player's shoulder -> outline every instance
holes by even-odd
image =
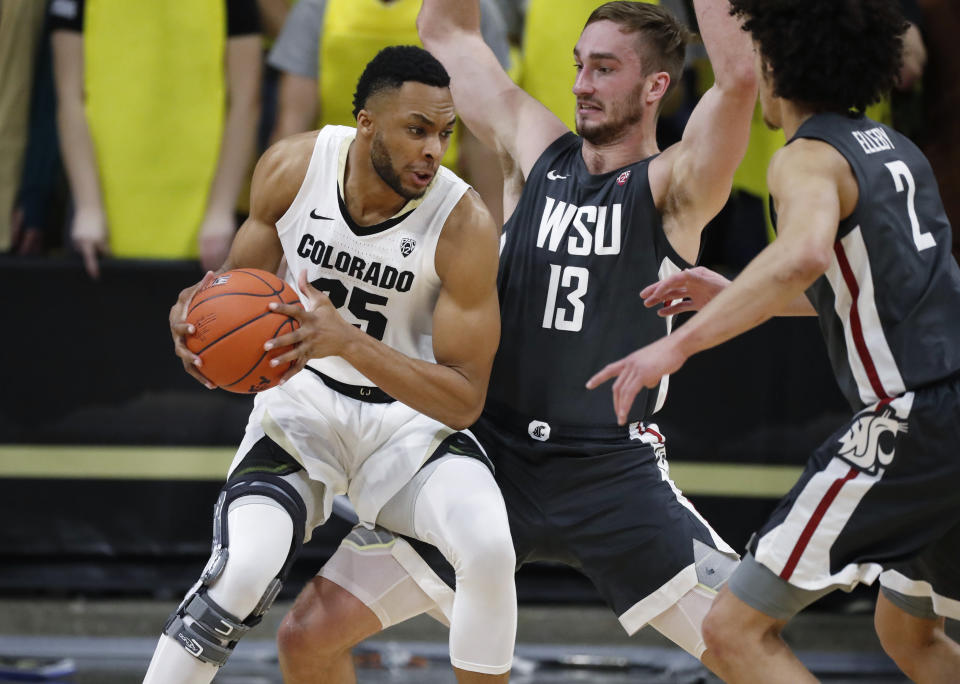
[[[479,194],[472,188],[468,187],[448,216],[444,228],[444,233],[451,233],[455,232],[467,239],[474,238],[482,239],[486,235],[495,235],[498,231],[491,213]]]
[[[251,209],[262,208],[267,217],[280,218],[292,203],[306,177],[319,131],[311,131],[284,138],[274,143],[262,154],[255,168],[251,188]]]
[[[785,178],[799,174],[809,174],[838,177],[851,172],[850,164],[838,148],[830,143],[816,138],[796,138],[788,144],[776,151],[771,159],[768,176],[772,179]]]

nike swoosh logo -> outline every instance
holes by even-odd
[[[334,220],[330,217],[328,217],[317,214],[315,209],[311,211],[310,216],[311,218],[321,220]]]
[[[547,179],[552,181],[555,180],[563,180],[569,177],[566,175],[561,175],[557,174],[554,170],[550,170],[547,175]]]

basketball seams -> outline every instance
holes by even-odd
[[[266,303],[273,301],[283,304],[300,304],[301,300],[290,285],[273,274],[255,269],[235,269],[221,274],[231,276],[197,293],[187,312],[187,321],[195,325],[196,331],[187,336],[188,347],[201,346],[190,350],[202,358],[204,365],[202,372],[211,382],[228,391],[247,393],[259,392],[275,385],[280,376],[290,368],[292,364],[284,364],[279,367],[269,367],[268,361],[289,348],[269,352],[263,349],[263,342],[299,328],[299,323],[295,318],[270,310]],[[210,341],[201,340],[200,332]],[[239,299],[223,299],[236,295]]]
[[[279,293],[261,294],[246,292],[225,292],[222,293],[211,295],[191,305],[190,309],[188,311],[188,317],[199,306],[206,302],[224,297],[233,296],[238,296],[262,298],[271,298],[277,295]]]
[[[245,374],[238,379],[228,384],[222,385],[223,388],[229,388],[242,382],[247,378],[260,366],[266,356],[270,352],[264,351],[251,367],[247,370]],[[284,317],[288,320],[283,321],[273,332],[272,338],[276,338],[280,333],[284,326],[291,324],[291,332],[296,329],[293,326],[295,319]],[[259,317],[253,320],[258,320],[263,317]],[[288,369],[292,362],[287,365]],[[278,352],[283,350],[277,350]]]
[[[275,313],[269,310],[253,318],[249,319],[222,334],[214,340],[194,353],[199,355],[211,348],[215,344],[228,337],[238,331],[262,319],[266,316]],[[282,314],[274,314],[278,316]]]

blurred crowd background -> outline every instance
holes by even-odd
[[[0,251],[12,258],[80,259],[90,278],[98,278],[103,259],[197,260],[203,268],[219,268],[247,208],[250,175],[257,157],[274,140],[329,123],[352,124],[352,91],[364,63],[384,45],[418,43],[415,22],[420,0],[165,0],[159,3],[118,0],[0,0]],[[952,224],[960,223],[960,74],[960,5],[953,0],[899,0],[911,26],[904,38],[904,63],[897,88],[868,113],[909,135],[931,159]],[[574,110],[572,49],[585,19],[600,0],[481,0],[483,36],[512,77],[572,127]],[[772,237],[765,183],[766,162],[783,141],[782,133],[767,130],[756,111],[748,152],[739,169],[728,205],[706,230],[702,263],[730,273],[740,270]],[[500,168],[493,154],[461,126],[444,162],[472,183],[498,217],[502,217]],[[662,148],[677,139],[697,99],[709,86],[713,75],[701,45],[690,48],[683,83],[666,106],[657,131]],[[692,0],[660,0],[688,23],[696,31]]]
[[[418,42],[415,21],[421,0],[0,0],[0,285],[6,334],[0,344],[5,389],[0,400],[0,500],[11,524],[0,529],[0,595],[67,593],[180,596],[209,554],[209,512],[250,409],[250,396],[206,391],[187,375],[172,352],[167,316],[179,290],[200,280],[202,268],[219,268],[246,212],[253,164],[272,141],[328,123],[352,124],[352,90],[365,63],[384,45]],[[672,473],[719,533],[739,550],[793,480],[809,452],[850,413],[837,388],[814,319],[777,319],[695,358],[671,380],[671,398],[657,420],[669,438]],[[897,89],[869,112],[914,138],[932,162],[952,224],[960,226],[960,4],[955,0],[900,0],[911,27],[904,37],[904,65]],[[481,0],[483,35],[512,77],[573,127],[574,46],[588,14],[601,0]],[[785,139],[764,126],[756,111],[747,155],[740,166],[728,204],[705,231],[701,263],[733,275],[772,239],[765,183],[766,164]],[[444,162],[466,177],[500,217],[502,179],[497,160],[465,130],[459,130]],[[682,83],[665,106],[657,129],[661,148],[678,139],[694,103],[713,81],[703,46],[692,45]],[[528,569],[517,578],[520,601],[597,601],[593,588],[574,571]],[[293,572],[302,581],[313,575],[350,526],[335,521],[317,532]],[[692,0],[661,0],[695,29]]]

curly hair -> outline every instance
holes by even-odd
[[[366,66],[359,79],[353,98],[353,115],[355,119],[371,95],[391,89],[399,89],[404,82],[413,81],[436,87],[447,88],[450,83],[449,75],[443,66],[432,54],[420,47],[411,45],[384,47]]]
[[[898,0],[730,0],[732,14],[744,20],[744,30],[750,33],[760,52],[765,66],[772,71],[773,95],[803,104],[817,111],[861,111],[878,100],[894,86],[902,61],[902,35],[908,26],[901,14]]]
[[[647,74],[664,71],[670,75],[671,86],[679,82],[684,65],[686,45],[692,40],[693,35],[671,12],[657,5],[623,0],[613,0],[596,8],[587,19],[585,27],[597,21],[607,20],[620,25],[621,32],[638,34],[637,50]]]

